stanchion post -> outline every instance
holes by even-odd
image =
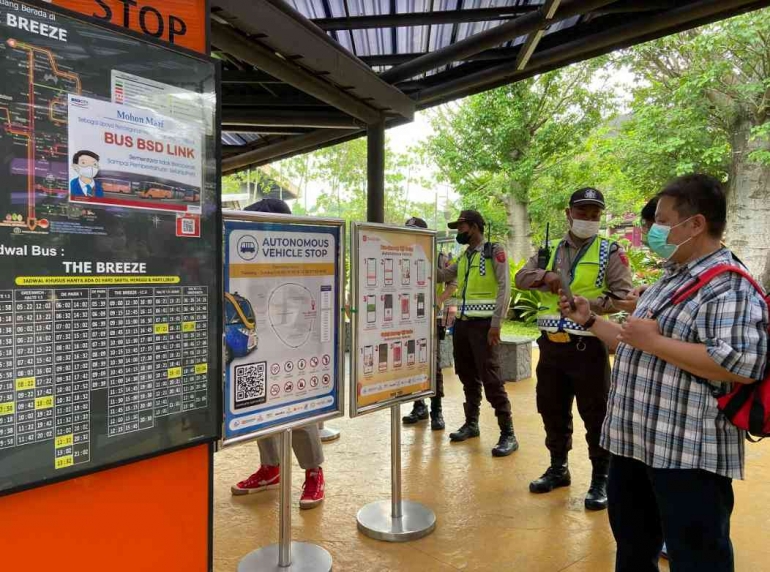
[[[287,429],[281,435],[280,472],[280,495],[279,518],[280,527],[279,532],[279,560],[278,565],[282,568],[287,568],[291,566],[291,483],[292,463],[291,459],[292,449],[292,433],[291,429]]]
[[[396,404],[391,407],[391,499],[392,510],[391,514],[394,520],[403,517],[402,508],[401,475],[401,435],[400,412],[400,405]]]
[[[322,548],[313,544],[291,541],[291,499],[292,489],[291,484],[292,462],[292,429],[286,429],[280,435],[281,444],[279,454],[280,463],[279,518],[279,543],[253,551],[241,560],[238,566],[238,572],[332,572],[332,559],[330,554]]]

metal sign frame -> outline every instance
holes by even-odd
[[[226,439],[225,414],[227,388],[225,380],[227,365],[223,357],[221,370],[222,388],[222,431],[219,446],[224,448],[240,443],[279,434],[292,429],[344,416],[345,398],[345,338],[344,315],[346,233],[345,221],[341,219],[321,218],[230,210],[222,210],[223,262],[221,266],[221,282],[223,295],[227,269],[224,254],[226,247],[224,226],[226,222],[244,222],[273,223],[289,225],[303,225],[335,228],[339,229],[339,242],[336,255],[337,259],[337,268],[336,279],[338,286],[335,301],[339,311],[334,322],[337,332],[337,341],[338,345],[335,349],[337,364],[336,386],[337,390],[337,406],[335,410],[321,414],[284,423],[279,423],[272,427],[262,429],[230,439]],[[222,341],[222,350],[224,354],[224,331]],[[224,309],[221,318],[224,324]]]
[[[436,232],[431,230],[375,223],[353,222],[351,226],[351,332],[350,367],[350,393],[349,416],[353,418],[427,397],[435,396],[436,391],[436,376],[434,355],[436,339],[435,281],[436,277]],[[361,315],[357,308],[359,301],[359,274],[362,270],[359,266],[359,241],[362,232],[367,230],[405,235],[427,236],[431,238],[430,252],[426,254],[432,257],[429,261],[431,277],[429,281],[428,298],[430,308],[428,342],[429,354],[428,365],[429,369],[430,389],[393,398],[362,407],[358,407],[358,393],[357,389],[359,356],[358,337],[359,322]]]

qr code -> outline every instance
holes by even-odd
[[[196,231],[195,226],[195,221],[192,219],[184,219],[181,221],[182,227],[182,234],[195,234]]]
[[[266,402],[266,361],[248,364],[234,366],[234,392],[235,396],[234,405],[234,409],[241,409],[264,403]]]

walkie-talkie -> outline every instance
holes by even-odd
[[[538,268],[544,270],[546,269],[550,260],[551,255],[549,237],[549,231],[550,223],[547,223],[546,229],[546,233],[544,246],[538,249]]]

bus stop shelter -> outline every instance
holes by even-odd
[[[381,222],[384,217],[384,129],[410,122],[415,112],[643,42],[770,5],[769,0],[469,0],[210,0],[212,54],[222,60],[222,170],[225,175],[366,135],[368,139],[368,219]]]

